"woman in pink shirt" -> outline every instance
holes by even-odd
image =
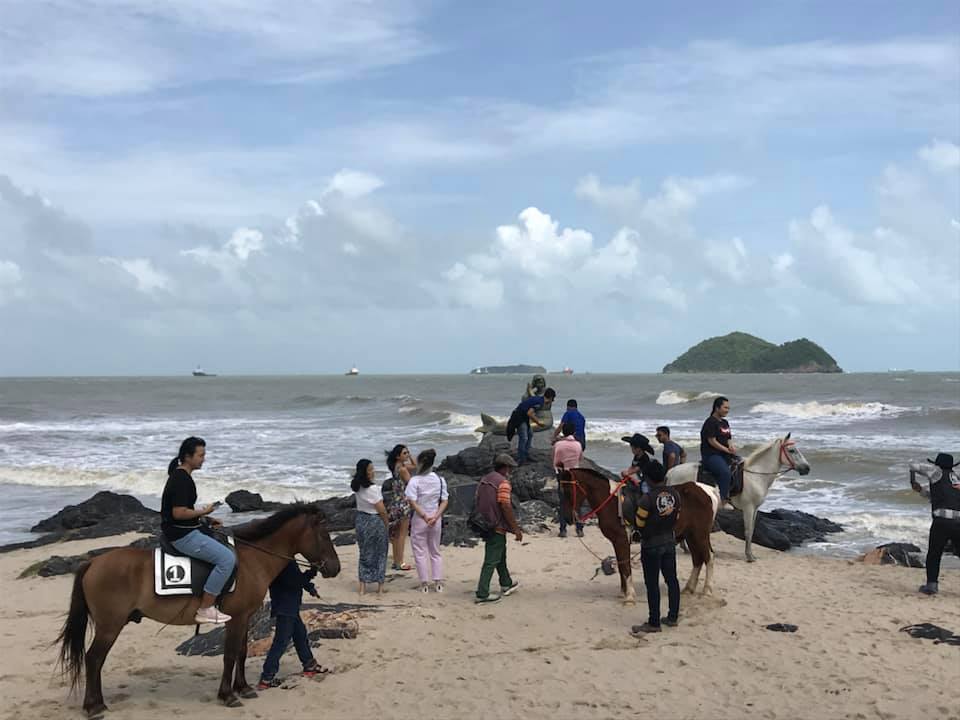
[[[561,429],[562,437],[554,443],[553,454],[553,464],[556,471],[563,469],[575,469],[579,467],[583,453],[582,446],[575,436],[575,425],[569,421],[562,424]],[[566,525],[566,515],[563,495],[558,485],[558,494],[560,503],[559,512],[560,521],[559,537],[563,538],[567,536]],[[583,523],[576,521],[576,532],[578,537],[583,537]],[[576,507],[574,511],[575,517],[578,510]]]

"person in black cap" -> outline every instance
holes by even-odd
[[[653,458],[655,452],[646,436],[636,433],[631,436],[623,436],[622,440],[629,443],[634,456],[631,466],[621,471],[621,478],[630,478],[630,482],[640,487],[643,493],[649,492],[651,482],[661,482],[665,472],[662,465]]]
[[[960,479],[954,469],[959,463],[954,463],[953,456],[945,453],[938,453],[934,460],[928,459],[928,463],[910,464],[910,484],[913,489],[930,499],[932,511],[932,521],[929,533],[928,550],[926,561],[926,570],[927,582],[919,588],[920,592],[930,595],[938,593],[938,580],[942,554],[948,540],[952,540],[955,554],[960,555]],[[916,480],[916,474],[921,474],[928,479],[929,489],[923,488]]]

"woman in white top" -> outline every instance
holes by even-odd
[[[440,542],[442,531],[442,516],[448,504],[448,493],[446,481],[432,470],[437,451],[430,449],[421,452],[417,458],[417,474],[411,477],[405,489],[405,494],[414,512],[410,528],[411,543],[418,575],[421,583],[420,590],[425,593],[429,591],[429,583],[432,579],[436,592],[443,592],[442,558],[440,554]]]
[[[385,577],[388,536],[387,532],[388,516],[384,505],[380,486],[374,484],[375,470],[371,460],[361,459],[356,466],[356,472],[351,484],[356,500],[355,524],[357,541],[359,549],[359,591],[361,595],[366,593],[366,583],[377,583],[377,594],[385,592],[383,586]]]

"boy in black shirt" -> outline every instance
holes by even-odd
[[[271,615],[276,618],[274,639],[266,657],[257,690],[263,690],[279,686],[280,682],[275,676],[279,669],[279,662],[292,637],[299,658],[303,666],[303,676],[310,677],[326,672],[315,660],[309,645],[306,629],[299,615],[303,589],[306,589],[312,596],[317,597],[317,592],[312,580],[317,573],[317,569],[311,569],[304,573],[299,570],[296,562],[291,561],[270,585]]]
[[[658,478],[649,477],[650,491],[641,498],[636,514],[636,526],[640,531],[642,540],[641,559],[648,602],[649,618],[646,624],[632,627],[632,634],[639,636],[645,633],[661,631],[660,593],[659,578],[662,573],[668,589],[669,612],[663,624],[677,626],[680,601],[680,590],[676,567],[676,545],[674,530],[681,500],[675,489],[664,484],[664,478],[662,474]]]

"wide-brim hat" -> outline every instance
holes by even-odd
[[[505,453],[500,453],[494,459],[494,467],[502,467],[504,466],[516,468],[518,465],[514,458],[510,455]]]
[[[633,447],[640,447],[646,452],[652,455],[655,453],[647,437],[639,433],[635,433],[631,436],[624,436],[621,438],[624,442],[628,442]]]
[[[945,470],[950,470],[960,464],[960,463],[954,463],[954,457],[950,454],[942,453],[938,453],[935,460],[930,460],[929,457],[927,461]]]

